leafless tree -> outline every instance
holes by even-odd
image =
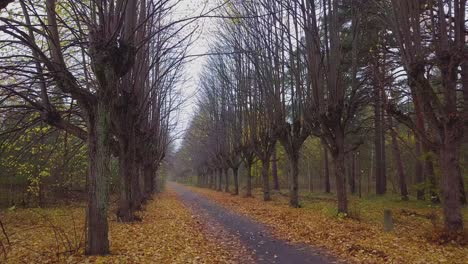
[[[395,35],[405,70],[408,75],[408,81],[414,101],[419,103],[426,123],[430,129],[422,131],[420,126],[414,125],[412,120],[399,111],[393,111],[400,121],[415,129],[420,139],[438,155],[440,167],[442,172],[441,187],[445,221],[445,227],[450,231],[458,231],[463,229],[463,223],[461,211],[461,198],[463,192],[459,161],[460,157],[460,149],[466,128],[466,109],[464,109],[464,98],[456,94],[466,88],[461,86],[462,81],[459,72],[460,67],[466,62],[466,1],[436,1],[430,2],[393,0],[390,4],[392,12],[389,16],[390,24]],[[433,80],[438,80],[440,84],[435,84]]]

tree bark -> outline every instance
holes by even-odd
[[[328,150],[326,146],[323,146],[323,153],[324,171],[324,175],[325,191],[326,193],[330,193],[331,191],[330,180],[329,165],[328,154]]]
[[[465,188],[463,176],[461,172],[461,170],[459,170],[459,184],[461,192],[460,200],[463,205],[466,205],[467,203],[467,198]]]
[[[334,143],[331,153],[332,155],[335,172],[336,183],[336,187],[338,203],[338,213],[348,214],[347,196],[345,178],[346,174],[345,169],[345,147],[344,142],[345,136],[344,132],[341,127],[337,123],[337,126],[334,130],[334,136],[335,134]]]
[[[262,175],[263,193],[263,197],[264,201],[270,201],[271,199],[269,181],[269,177],[270,163],[269,158],[267,158],[262,160],[262,169],[261,171]]]
[[[333,152],[333,162],[335,171],[336,183],[336,187],[338,202],[338,213],[342,213],[346,214],[348,213],[347,198],[345,180],[345,169],[344,148],[342,147],[337,147],[336,151]]]
[[[277,159],[277,155],[276,146],[275,148],[272,155],[272,173],[274,185],[274,190],[280,190],[279,180],[278,176]]]
[[[214,189],[214,177],[212,172],[209,172],[208,176],[209,178],[208,177],[209,183],[208,181],[209,188]]]
[[[461,210],[460,192],[459,175],[460,171],[459,162],[460,147],[457,141],[451,139],[448,134],[440,148],[440,166],[443,174],[442,179],[442,197],[444,201],[443,208],[445,219],[445,226],[448,231],[459,231],[463,230],[463,220]],[[449,133],[453,131],[446,131],[446,135]]]
[[[468,60],[465,60],[461,65],[462,72],[461,74],[462,78],[463,94],[463,108],[465,115],[467,115],[468,117]],[[468,56],[468,46],[465,46],[464,51],[465,57]],[[468,134],[466,135],[465,136],[465,143],[468,142]]]
[[[299,192],[298,194],[299,188],[298,178],[299,172],[299,153],[290,153],[289,157],[291,173],[290,178],[290,203],[289,201],[290,206],[294,208],[298,208],[300,207],[299,200]]]
[[[110,141],[111,137],[110,130],[111,122],[110,115],[111,111],[110,106],[99,101],[95,113],[88,113],[88,143],[89,163],[88,186],[87,232],[86,254],[91,255],[104,255],[109,253],[108,227],[107,216],[108,211],[109,189],[110,169],[109,165],[111,156]]]
[[[375,146],[376,160],[375,164],[376,190],[376,194],[381,195],[386,194],[386,179],[385,156],[385,148],[384,123],[382,101],[382,93],[380,85],[376,85],[374,91],[375,95],[374,101],[375,131]]]
[[[354,151],[352,154],[351,152],[351,163],[349,175],[350,176],[349,179],[350,192],[353,194],[355,194],[356,190],[356,159]]]
[[[120,187],[120,198],[117,211],[117,216],[120,221],[126,222],[130,222],[134,220],[134,216],[133,212],[134,208],[133,201],[134,203],[134,189],[132,186],[133,177],[137,176],[135,174],[136,170],[134,162],[135,159],[131,140],[124,136],[119,138],[120,153],[119,154],[119,165]]]
[[[247,165],[247,176],[246,193],[246,197],[252,197],[252,162],[248,162]]]
[[[139,169],[139,167],[134,158],[133,164],[134,168],[133,171],[133,175],[131,175],[132,191],[133,197],[132,201],[133,211],[141,210],[143,201],[143,194],[142,190],[144,190],[144,183],[143,178]],[[135,155],[132,157],[135,158]]]
[[[437,186],[435,173],[434,169],[434,165],[432,161],[432,157],[430,156],[431,152],[429,148],[423,143],[424,159],[424,174],[423,174],[425,178],[424,183],[429,185],[430,198],[431,202],[435,203],[439,203],[440,201],[439,196],[437,192]]]
[[[215,190],[219,191],[222,191],[222,171],[223,171],[222,169],[218,169],[217,172],[218,172],[217,175],[217,189]]]
[[[224,168],[225,182],[225,192],[229,192],[229,175],[227,167],[225,170]]]
[[[397,178],[399,182],[400,188],[400,193],[402,200],[406,201],[410,198],[408,198],[408,193],[406,181],[406,175],[404,171],[402,159],[401,160],[400,148],[398,143],[397,134],[398,136],[397,127],[393,125],[393,121],[391,115],[389,118],[389,125],[391,133],[392,143],[394,161],[397,169]]]
[[[145,195],[147,199],[151,198],[155,191],[155,187],[153,173],[152,166],[146,162],[143,162],[143,172],[145,184]]]
[[[234,193],[232,194],[237,195],[239,194],[239,185],[238,172],[239,168],[238,167],[234,167],[233,169],[232,167],[234,182]]]
[[[415,143],[415,153],[416,157],[415,164],[415,180],[418,185],[420,185],[417,190],[417,200],[425,200],[424,189],[421,185],[424,183],[424,176],[423,171],[424,173],[422,161],[420,160],[422,155],[422,144],[420,139],[418,135],[415,135],[416,142]]]

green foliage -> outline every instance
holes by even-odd
[[[20,202],[28,203],[28,198],[37,200],[41,200],[44,193],[44,184],[47,184],[49,190],[57,189],[61,188],[84,187],[87,170],[87,160],[86,149],[80,140],[64,133],[53,130],[50,126],[39,124],[24,130],[22,134],[16,137],[6,138],[1,146],[0,161],[0,184],[3,193],[8,191],[8,195],[0,197],[0,204],[14,204]]]

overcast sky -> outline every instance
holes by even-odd
[[[179,121],[177,134],[186,129],[191,119],[195,109],[196,98],[196,94],[198,86],[200,72],[207,59],[206,55],[205,56],[195,57],[188,62],[185,67],[185,71],[184,75],[187,79],[187,81],[181,85],[180,89],[186,99],[183,109],[180,109],[179,116]],[[209,44],[215,37],[215,30],[214,26],[217,20],[213,18],[202,18],[193,23],[198,27],[197,33],[197,37],[190,49],[189,55],[196,55],[208,53],[209,49]],[[177,7],[174,15],[178,18],[194,17],[213,8],[218,1],[216,0],[181,0]],[[177,145],[179,145],[181,140],[177,140]]]

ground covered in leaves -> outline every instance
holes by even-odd
[[[110,224],[111,255],[103,257],[92,257],[84,256],[84,208],[75,206],[50,209],[19,209],[3,212],[0,216],[5,228],[9,242],[0,231],[0,240],[3,246],[0,245],[0,263],[74,263],[237,263],[235,256],[223,248],[223,243],[218,243],[214,237],[206,236],[201,223],[178,199],[174,192],[166,191],[149,203],[141,214],[142,222],[127,224],[117,222],[111,215]]]
[[[337,216],[334,197],[325,195],[303,197],[303,207],[299,209],[289,208],[287,197],[280,193],[274,193],[272,202],[263,202],[261,194],[258,190],[253,198],[245,198],[211,190],[192,187],[192,190],[202,194],[222,205],[235,211],[250,217],[271,227],[273,233],[280,238],[299,243],[304,243],[330,251],[346,262],[367,263],[468,263],[468,249],[467,245],[444,240],[436,234],[441,225],[441,215],[440,208],[417,202],[404,202],[386,198],[362,199],[351,198],[350,207],[350,215],[346,217]],[[391,209],[394,217],[394,231],[386,234],[383,230],[383,209]],[[465,207],[464,214],[466,219],[467,211]]]

